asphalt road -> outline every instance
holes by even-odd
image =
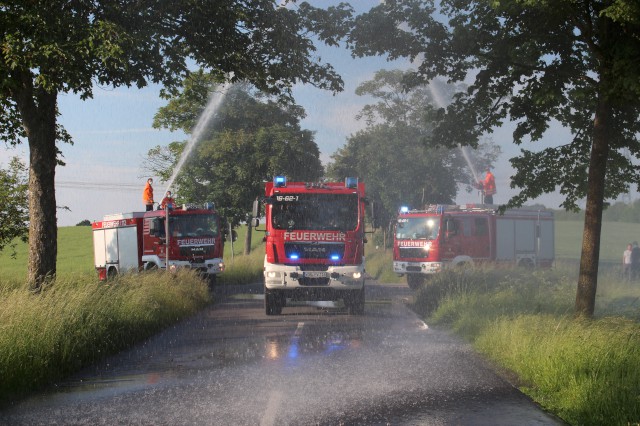
[[[246,286],[239,290],[219,289],[218,302],[196,316],[169,329],[143,344],[82,372],[75,377],[0,413],[0,424],[48,424],[235,425],[549,425],[564,424],[542,410],[501,377],[465,343],[445,331],[431,328],[414,315],[405,305],[412,291],[404,285],[369,284],[364,316],[349,316],[344,308],[328,303],[285,307],[281,316],[266,317],[260,286]]]

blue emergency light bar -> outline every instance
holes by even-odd
[[[356,177],[346,177],[345,180],[345,187],[348,188],[357,188],[358,184],[358,178]]]
[[[340,256],[336,254],[334,254],[330,256],[330,258],[332,261],[336,261],[340,260]]]
[[[286,185],[286,177],[284,176],[275,176],[273,182],[275,187],[285,187]]]
[[[299,255],[295,253],[292,254],[288,257],[293,260],[295,260],[299,259]]]
[[[400,208],[400,213],[407,213],[409,212],[409,208],[407,206],[403,206],[401,207]]]

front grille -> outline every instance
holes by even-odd
[[[424,249],[420,247],[400,247],[399,249],[400,257],[404,259],[409,258],[427,258],[429,255],[429,251]]]
[[[211,256],[213,250],[213,246],[187,246],[185,247],[180,247],[180,256],[187,257],[204,257],[208,255]]]
[[[287,258],[291,258],[292,255],[297,255],[299,259],[329,259],[333,256],[337,256],[340,260],[344,257],[345,245],[341,243],[285,243],[285,254]]]

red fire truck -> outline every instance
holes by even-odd
[[[223,254],[224,238],[218,214],[214,210],[213,203],[208,203],[202,208],[190,205],[184,205],[174,209],[125,213],[106,215],[103,220],[92,223],[95,261],[95,267],[102,281],[128,271],[138,271],[156,269],[171,269],[185,267],[196,269],[206,275],[210,284],[214,284],[216,275],[224,271]]]
[[[432,205],[423,210],[410,210],[403,208],[398,215],[395,226],[393,261],[394,272],[407,276],[407,283],[412,288],[416,288],[423,284],[425,278],[437,273],[447,267],[473,264],[477,262],[490,262],[528,267],[550,267],[554,259],[555,248],[554,241],[554,221],[553,212],[545,209],[527,208],[507,210],[502,215],[493,207],[481,205]]]
[[[365,299],[365,260],[364,256],[365,232],[365,185],[356,178],[348,178],[342,183],[319,183],[287,182],[285,177],[279,176],[265,185],[266,227],[266,254],[264,264],[265,311],[267,315],[279,315],[287,303],[287,299],[303,301],[319,300],[324,301],[335,301],[342,299],[351,314],[360,315],[364,313]],[[258,209],[254,207],[254,216],[258,217]]]

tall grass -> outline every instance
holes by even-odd
[[[582,425],[618,425],[637,424],[640,418],[640,325],[637,321],[639,306],[633,302],[640,296],[640,284],[621,282],[616,273],[600,277],[596,310],[598,317],[593,320],[582,320],[572,317],[575,294],[576,271],[574,266],[564,269],[530,272],[515,270],[478,269],[462,271],[448,271],[435,277],[415,295],[414,309],[428,318],[431,324],[445,325],[471,341],[478,350],[518,377],[520,389],[546,408],[571,424]]]
[[[393,255],[392,250],[376,249],[373,247],[372,243],[368,243],[365,251],[366,255],[366,270],[367,274],[377,281],[387,283],[394,283],[401,282],[404,278],[399,276],[393,272]]]
[[[0,383],[0,400],[5,400],[22,394],[63,377],[106,356],[150,336],[164,327],[192,314],[209,302],[208,288],[196,273],[184,270],[174,274],[151,273],[123,276],[107,284],[99,283],[94,275],[79,275],[66,279],[58,278],[53,285],[36,294],[29,292],[26,288],[0,284]]]

